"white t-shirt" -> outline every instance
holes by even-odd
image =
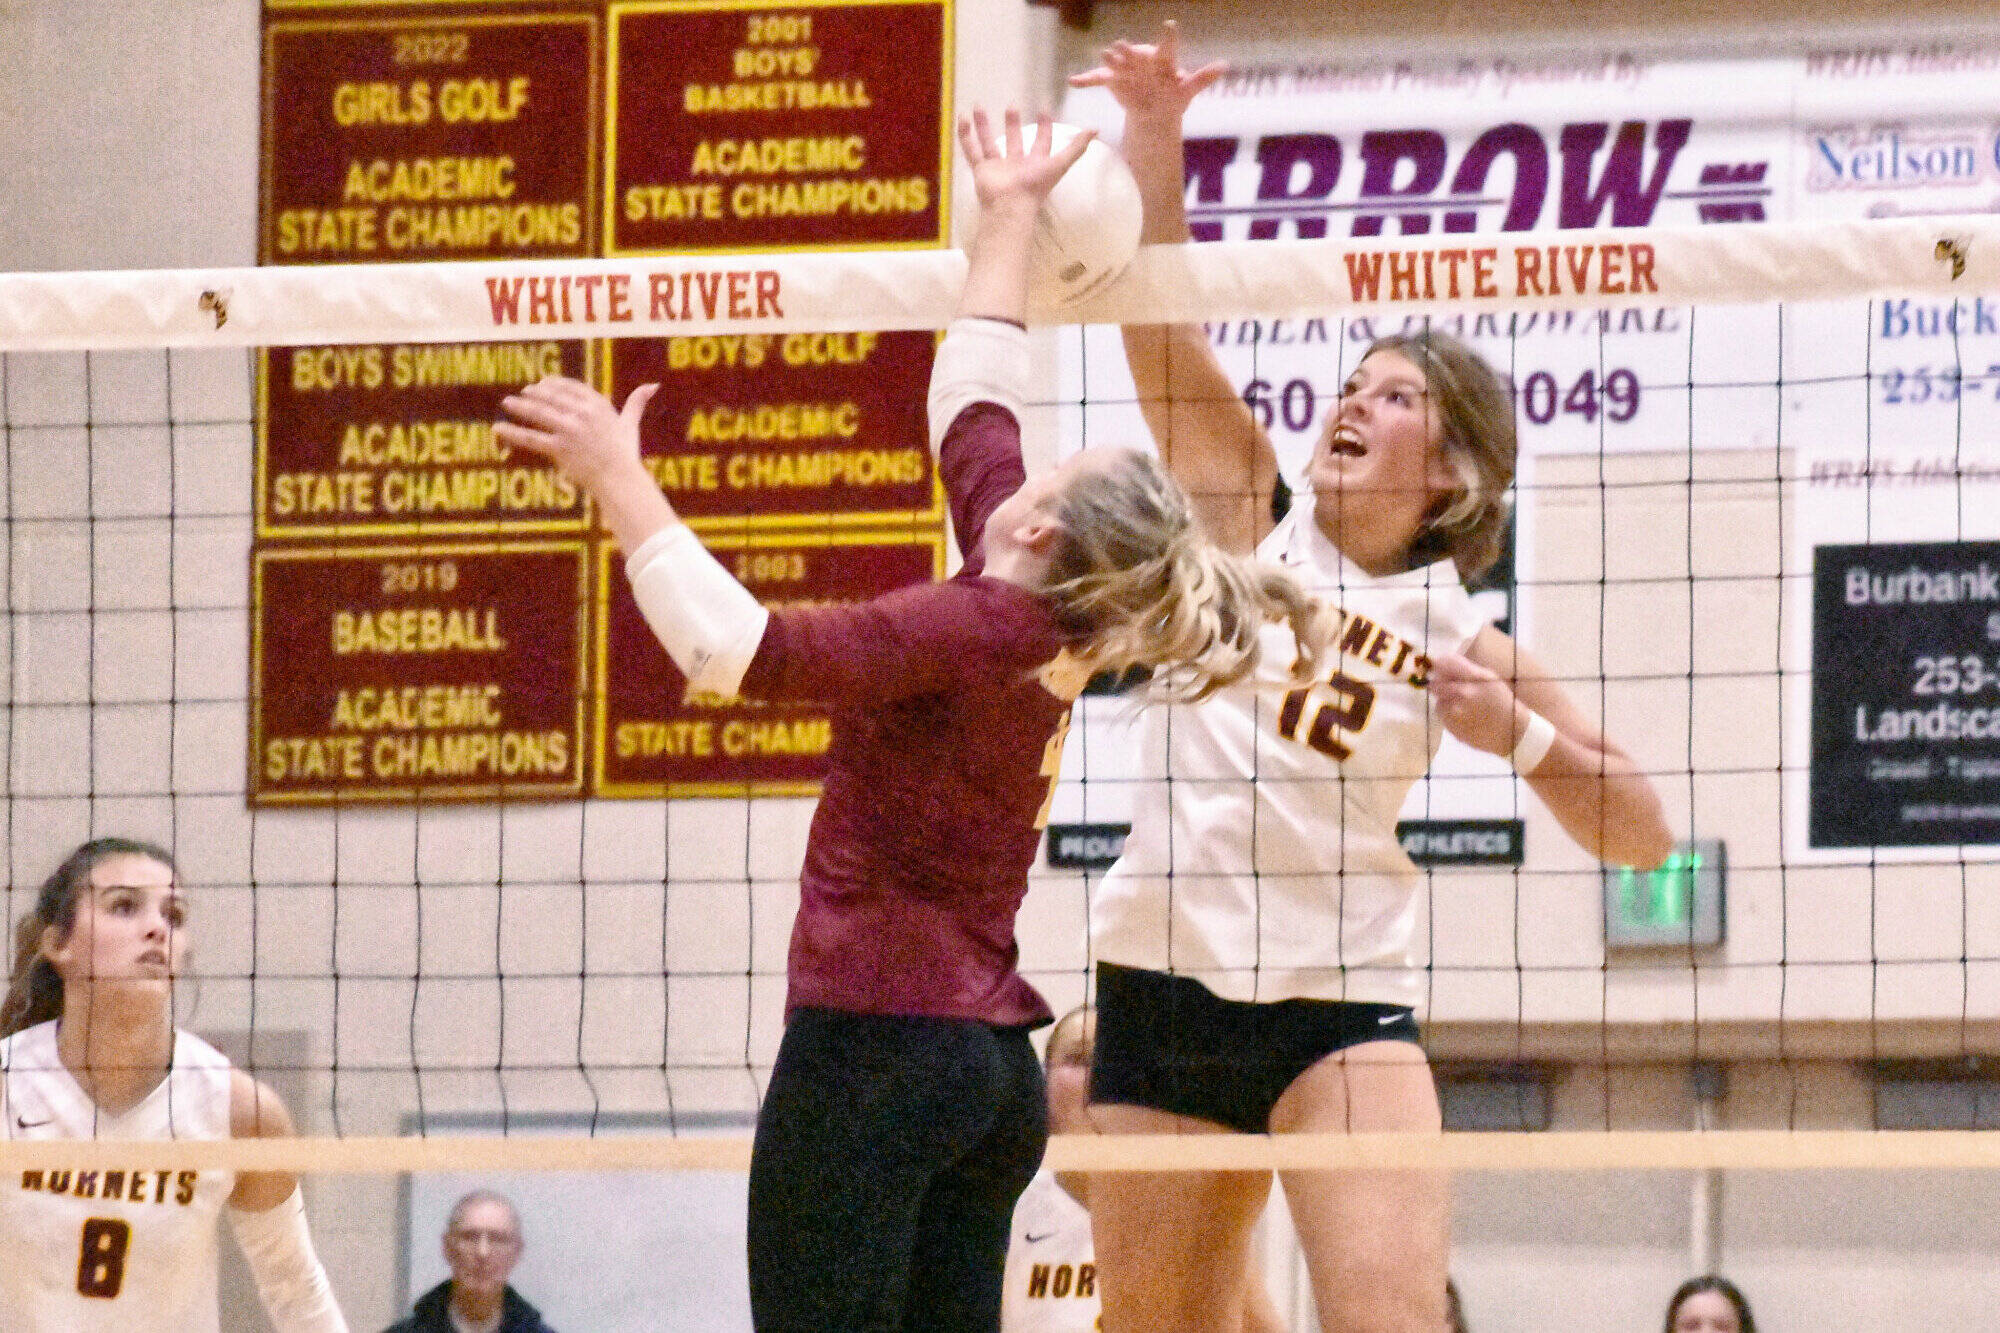
[[[1258,548],[1259,557],[1279,563],[1343,613],[1335,644],[1311,690],[1298,690],[1287,678],[1297,642],[1283,624],[1263,629],[1263,661],[1254,677],[1196,704],[1151,708],[1143,721],[1132,834],[1092,901],[1093,950],[1101,961],[1194,977],[1222,998],[1246,1002],[1310,998],[1417,1005],[1422,999],[1421,977],[1411,952],[1421,874],[1395,839],[1395,824],[1411,788],[1426,772],[1443,734],[1425,682],[1430,653],[1464,650],[1484,623],[1449,561],[1386,577],[1374,577],[1348,563],[1320,530],[1306,494]]]
[[[1018,1201],[1013,1220],[1003,1282],[1002,1333],[1095,1333],[1102,1326],[1089,1213],[1057,1183],[1053,1172],[1038,1173]]]
[[[151,1333],[217,1333],[217,1300],[218,1214],[234,1188],[233,1171],[53,1169],[8,1172],[0,1184],[0,1333]],[[0,1043],[0,1138],[15,1140],[106,1139],[213,1139],[230,1137],[231,1076],[228,1059],[192,1034],[176,1032],[170,1073],[142,1102],[119,1116],[101,1112],[58,1058],[54,1022],[28,1028]]]

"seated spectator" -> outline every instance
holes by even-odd
[[[1744,1295],[1732,1282],[1716,1274],[1689,1279],[1676,1290],[1667,1309],[1663,1333],[1756,1333],[1756,1324]]]
[[[1002,1333],[1092,1333],[1099,1328],[1100,1306],[1088,1207],[1089,1174],[1039,1172],[1016,1205],[1003,1283]],[[1050,1033],[1045,1055],[1050,1132],[1056,1134],[1093,1132],[1088,1116],[1088,1079],[1093,1051],[1095,1014],[1087,1006],[1068,1013]],[[1255,1262],[1247,1276],[1243,1333],[1282,1333],[1285,1327],[1267,1293]]]
[[[452,1276],[417,1300],[411,1317],[393,1326],[387,1333],[553,1333],[536,1310],[507,1283],[524,1249],[519,1217],[511,1201],[496,1193],[482,1190],[467,1194],[454,1206],[441,1242]]]

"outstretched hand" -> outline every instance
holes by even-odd
[[[579,381],[560,376],[548,376],[503,399],[502,408],[512,420],[495,424],[496,439],[509,446],[525,448],[548,458],[587,490],[618,468],[639,460],[639,421],[659,384],[644,384],[634,389],[620,411],[601,392]]]
[[[979,203],[984,210],[1005,199],[1017,198],[1026,203],[1039,205],[1063,174],[1079,159],[1094,136],[1094,131],[1081,131],[1059,151],[1052,151],[1052,126],[1046,113],[1037,118],[1032,142],[1024,142],[1022,118],[1018,110],[1010,107],[1004,115],[1002,132],[997,137],[985,110],[976,108],[970,117],[959,120],[959,140],[971,167]]]
[[[1500,675],[1459,653],[1439,653],[1433,659],[1427,684],[1437,703],[1440,721],[1453,736],[1473,747],[1502,757],[1511,753],[1523,730],[1515,692]]]
[[[1156,43],[1148,44],[1119,40],[1103,50],[1099,67],[1070,76],[1068,83],[1074,87],[1107,87],[1130,118],[1169,119],[1178,122],[1192,99],[1227,72],[1227,62],[1217,61],[1190,72],[1181,67],[1177,23],[1166,20]]]

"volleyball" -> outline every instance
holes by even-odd
[[[1117,278],[1133,260],[1139,246],[1143,210],[1137,183],[1123,158],[1100,140],[1092,140],[1081,157],[1055,185],[1040,208],[1032,244],[1030,272],[1031,294],[1038,305],[1063,308],[1080,302]],[[1052,126],[1052,151],[1060,151],[1080,132],[1076,127],[1059,123]]]

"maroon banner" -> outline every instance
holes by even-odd
[[[281,264],[588,256],[593,250],[597,190],[600,18],[589,12],[506,14],[420,12],[392,19],[273,20],[266,23],[261,262]]]
[[[568,796],[581,794],[588,567],[583,541],[260,550],[254,555],[250,797],[257,802],[325,803],[359,800],[441,800]]]
[[[720,524],[793,527],[828,522],[871,524],[941,521],[943,510],[929,447],[925,401],[936,339],[930,332],[761,335],[613,341],[607,360],[607,390],[617,402],[642,382],[661,382],[642,427],[642,448],[654,477],[692,527],[706,531]]]
[[[755,594],[769,603],[855,601],[943,573],[945,507],[928,444],[924,402],[936,341],[929,331],[636,340],[268,348],[258,358],[249,797],[253,804],[816,792],[830,729],[828,711],[692,697],[645,625],[583,494],[543,460],[501,447],[491,428],[502,396],[549,373],[595,382],[620,401],[639,383],[662,383],[642,429],[647,467],[679,510]],[[951,0],[265,0],[260,262],[272,264],[543,258],[675,251],[942,246],[948,229]],[[536,302],[570,298],[552,279],[547,291],[512,292],[531,325]]]
[[[946,236],[943,197],[951,168],[945,62],[949,31],[945,0],[873,0],[763,5],[649,0],[611,6],[610,162],[606,208],[606,254],[820,246],[941,245]]]
[[[407,344],[269,349],[259,354],[258,537],[371,537],[421,534],[583,531],[586,507],[580,491],[551,464],[498,443],[492,429],[503,395],[549,374],[587,377],[584,343]]]
[[[599,580],[596,756],[593,781],[598,794],[613,797],[815,795],[832,729],[830,711],[824,707],[767,705],[688,692],[685,679],[660,647],[634,601],[612,545],[601,549]],[[942,538],[920,534],[838,534],[825,541],[705,537],[715,556],[767,606],[861,600],[909,583],[942,576]]]

